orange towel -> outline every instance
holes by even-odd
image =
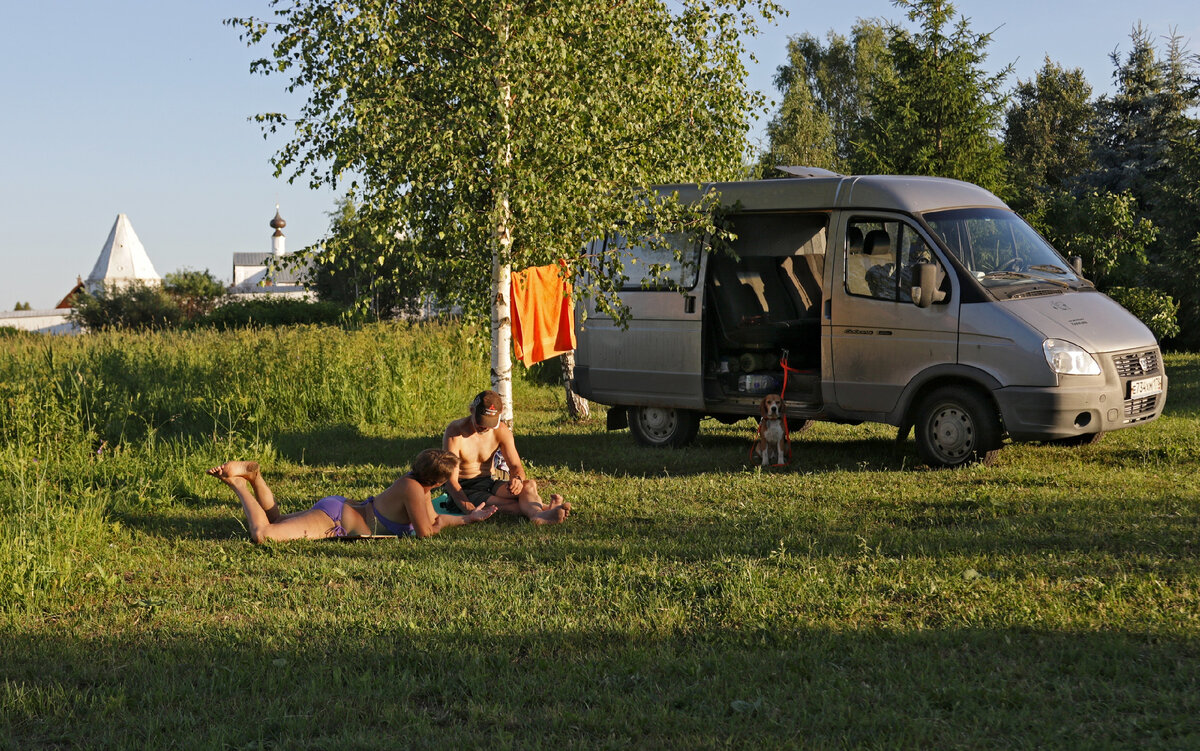
[[[575,349],[576,342],[573,324],[573,308],[570,283],[559,274],[563,264],[552,264],[545,266],[529,268],[511,275],[510,298],[514,354],[527,366]]]

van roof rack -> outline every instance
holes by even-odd
[[[779,165],[774,168],[787,175],[794,177],[810,178],[815,177],[842,177],[843,175],[832,171],[817,167],[803,166],[791,166]]]

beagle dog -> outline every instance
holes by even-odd
[[[757,438],[752,451],[752,456],[761,456],[761,467],[769,466],[772,453],[774,451],[775,465],[782,465],[786,463],[790,454],[790,447],[784,424],[785,414],[785,406],[780,394],[770,394],[763,398],[760,405],[761,415]]]

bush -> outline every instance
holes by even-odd
[[[90,331],[153,329],[161,329],[175,326],[182,320],[183,314],[175,299],[157,286],[149,286],[139,281],[125,286],[108,285],[92,293],[83,290],[75,296],[70,320]]]
[[[189,321],[201,315],[209,313],[218,305],[220,300],[227,292],[225,286],[206,269],[202,271],[185,268],[178,271],[169,273],[164,277],[163,288],[174,299],[181,309],[184,319]]]
[[[332,302],[312,302],[294,299],[255,298],[248,300],[239,300],[226,303],[192,320],[190,325],[196,327],[211,327],[224,330],[257,326],[277,326],[303,324],[338,324],[343,320],[344,308]]]
[[[1107,294],[1143,322],[1151,331],[1159,341],[1173,337],[1180,333],[1177,317],[1180,306],[1172,297],[1158,290],[1134,287],[1114,287],[1107,290]]]

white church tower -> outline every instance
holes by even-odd
[[[126,214],[119,213],[95,264],[85,283],[88,292],[93,293],[107,286],[120,288],[138,282],[152,286],[161,284],[162,278],[156,271]]]
[[[286,221],[282,218],[277,203],[275,217],[270,221],[270,226],[275,230],[272,236],[272,252],[275,257],[281,257],[286,255],[285,244],[285,236],[281,230],[286,226]]]

